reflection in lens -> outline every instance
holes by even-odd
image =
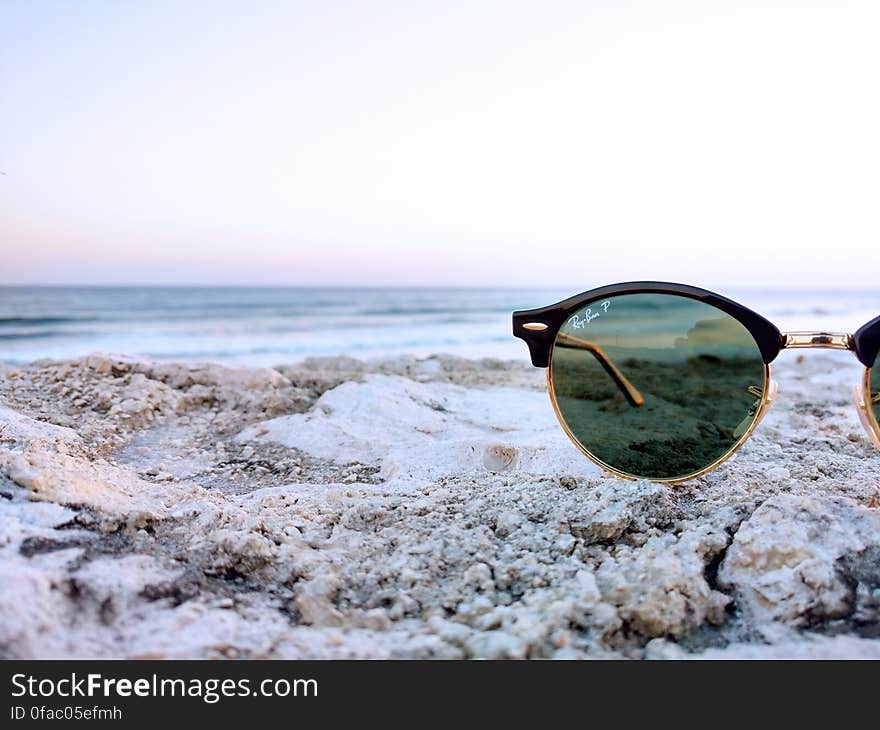
[[[682,479],[701,471],[731,452],[756,420],[765,384],[765,364],[755,340],[741,323],[724,312],[697,300],[666,294],[626,294],[591,303],[566,319],[554,344],[551,363],[552,386],[559,412],[570,433],[590,455],[617,471],[634,476],[653,479]]]

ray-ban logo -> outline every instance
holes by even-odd
[[[575,329],[582,329],[593,320],[608,312],[611,302],[606,300],[600,303],[596,311],[590,307],[586,308],[582,314],[578,313],[569,318],[570,325]]]

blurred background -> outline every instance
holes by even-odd
[[[60,2],[0,0],[0,360],[13,362],[105,351],[263,365],[343,352],[363,357],[403,352],[526,357],[521,344],[509,337],[509,313],[608,283],[638,279],[688,282],[727,293],[786,328],[853,329],[879,313],[880,96],[875,91],[880,62],[880,6],[871,2],[489,2]]]

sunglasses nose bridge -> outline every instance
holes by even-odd
[[[877,448],[880,448],[880,438],[870,412],[870,393],[866,380],[855,386],[853,392],[853,397],[860,420],[869,438]]]
[[[783,334],[782,345],[783,349],[821,348],[828,349],[854,350],[854,339],[852,335],[847,333],[821,332],[790,332]]]

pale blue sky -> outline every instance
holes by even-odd
[[[880,259],[880,94],[880,8],[872,2],[426,2],[0,2],[0,283],[404,284],[589,286],[634,278],[671,279],[713,287],[874,287]]]

